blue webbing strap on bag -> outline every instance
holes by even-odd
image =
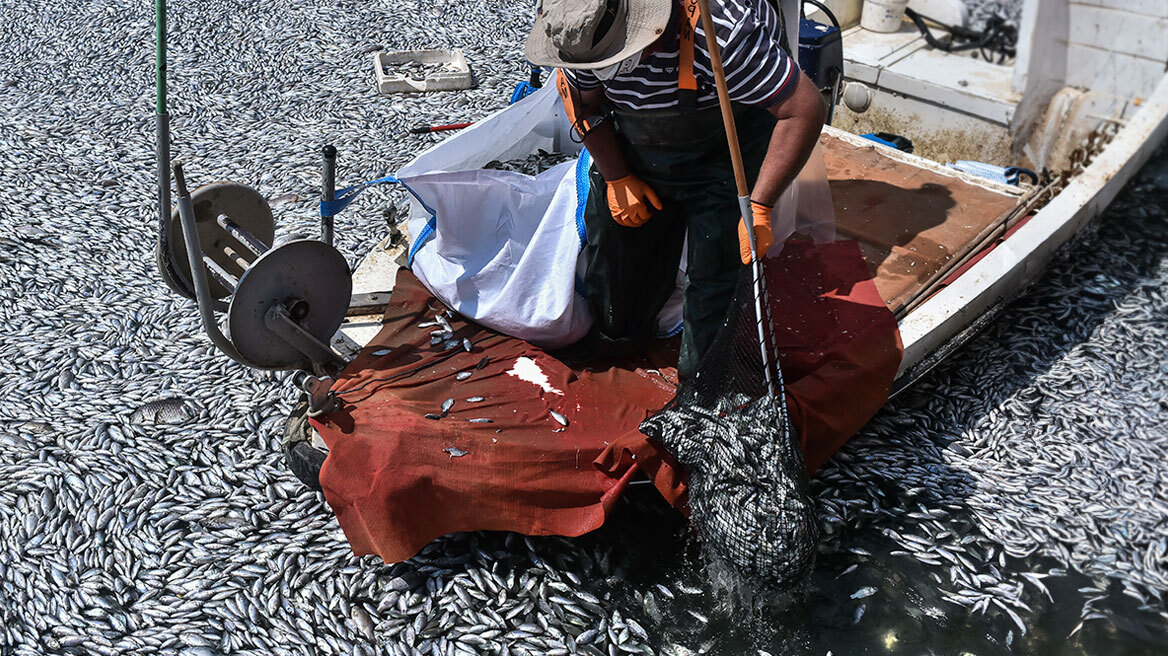
[[[401,184],[433,217],[435,213],[415,191],[406,184],[394,176],[390,175],[385,177],[351,186],[338,190],[335,195],[335,199],[331,201],[321,201],[320,206],[320,213],[322,217],[329,217],[337,215],[353,202],[358,195],[367,188],[381,184],[394,183]]]
[[[410,186],[394,176],[390,175],[371,181],[362,183],[337,190],[335,199],[331,201],[322,201],[319,205],[321,217],[329,217],[337,215],[351,204],[361,192],[372,186],[393,183],[399,184],[408,191],[429,214],[430,218],[423,233],[415,243],[409,254],[409,263],[412,264],[414,254],[423,241],[432,234],[436,226],[436,211],[425,202]]]

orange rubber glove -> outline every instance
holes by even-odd
[[[622,178],[607,182],[607,199],[613,220],[624,227],[639,227],[650,219],[652,215],[649,203],[658,210],[662,209],[663,205],[651,186],[634,175],[630,174]]]
[[[757,253],[761,260],[773,244],[773,237],[771,221],[772,208],[752,200],[751,205],[753,217]],[[740,220],[738,228],[741,261],[748,266],[751,262],[751,252],[749,238],[744,221]]]

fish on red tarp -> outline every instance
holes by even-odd
[[[630,480],[642,471],[670,503],[685,509],[685,476],[672,457],[637,429],[642,421],[672,400],[676,385],[677,340],[664,341],[634,360],[574,369],[532,345],[456,317],[449,320],[454,340],[470,342],[471,350],[431,343],[430,329],[418,326],[433,319],[443,307],[409,271],[401,270],[380,331],[332,386],[342,406],[337,412],[311,421],[330,449],[319,478],[327,500],[357,555],[376,553],[390,563],[410,558],[434,538],[458,531],[505,530],[526,534],[577,536],[600,527]],[[879,296],[855,241],[820,244],[791,240],[778,257],[767,259],[766,273],[792,424],[801,440],[809,470],[818,468],[885,403],[903,352],[895,320]]]

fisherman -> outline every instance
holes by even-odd
[[[525,49],[532,64],[561,68],[557,82],[570,120],[592,157],[590,189],[584,215],[587,233],[585,285],[595,323],[586,344],[595,355],[633,354],[658,335],[657,317],[676,287],[683,244],[687,256],[682,341],[678,368],[681,377],[691,377],[727,313],[741,265],[750,263],[748,235],[740,213],[732,167],[705,35],[700,21],[697,0],[543,0]],[[815,144],[824,119],[823,99],[787,53],[778,11],[766,0],[709,0],[748,179],[759,254],[772,247],[771,212],[777,199],[799,172]]]

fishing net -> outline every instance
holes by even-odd
[[[769,367],[763,363],[750,267],[743,267],[727,316],[693,378],[682,381],[672,402],[640,425],[643,433],[660,442],[687,469],[690,516],[707,562],[720,575],[738,579],[726,584],[758,591],[786,590],[804,578],[813,566],[818,530],[801,447],[789,424],[770,320],[770,307],[763,292],[764,339]],[[774,395],[768,394],[767,370],[773,378]]]

